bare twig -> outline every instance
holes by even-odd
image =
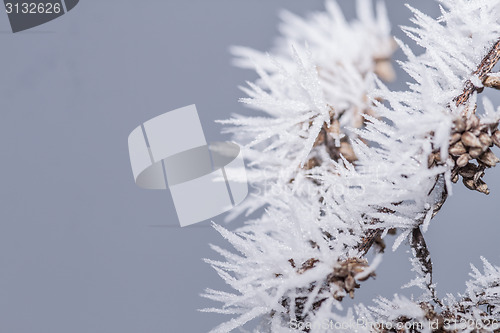
[[[427,288],[430,292],[434,301],[441,306],[443,305],[437,296],[432,280],[432,265],[431,256],[422,233],[419,227],[415,227],[412,232],[411,242],[411,246],[414,250],[416,259],[418,260],[424,275],[429,275],[429,279],[426,283]]]
[[[500,60],[500,40],[499,38],[495,44],[494,44],[473,73],[478,77],[481,82],[485,80],[494,67]],[[376,238],[382,234],[383,229],[375,229],[367,232],[361,243],[358,247],[360,251],[360,254],[364,256],[369,250],[373,244]],[[474,91],[481,89],[477,87],[470,80],[466,80],[463,91],[460,95],[453,99],[457,106],[464,105],[468,102]],[[440,201],[435,205],[432,217],[434,217],[441,208],[447,198],[447,193],[445,188]]]
[[[481,82],[485,80],[487,76],[500,59],[500,38],[493,46],[487,54],[483,59],[477,69],[473,73],[478,77]],[[465,105],[474,91],[478,90],[479,88],[475,86],[470,80],[467,80],[464,86],[464,89],[462,93],[454,99],[456,106]]]

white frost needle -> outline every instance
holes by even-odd
[[[372,328],[367,322],[396,324],[400,321],[432,327],[434,320],[448,321],[459,318],[481,321],[481,329],[491,331],[493,326],[486,324],[500,321],[500,269],[483,259],[483,271],[474,268],[464,294],[439,300],[435,295],[430,258],[419,228],[425,232],[451,192],[451,184],[461,178],[466,187],[486,194],[490,191],[482,178],[486,170],[500,161],[494,154],[494,145],[500,146],[500,109],[484,98],[484,115],[476,115],[478,95],[483,89],[494,88],[498,75],[490,72],[500,56],[500,0],[439,0],[443,12],[437,20],[411,7],[414,19],[402,30],[425,51],[418,54],[402,42],[397,40],[407,59],[398,64],[413,78],[405,91],[392,91],[382,83],[393,75],[389,60],[395,48],[384,4],[367,0],[357,0],[357,19],[347,21],[335,0],[327,0],[323,12],[314,13],[305,18],[286,12],[281,13],[281,36],[269,54],[242,47],[232,48],[238,66],[255,69],[260,78],[241,89],[248,96],[240,100],[252,109],[252,113],[221,121],[237,142],[243,145],[249,168],[248,176],[255,193],[231,213],[231,219],[242,213],[254,213],[265,206],[262,214],[233,232],[216,225],[216,230],[231,244],[235,252],[212,246],[221,258],[207,261],[234,292],[206,291],[204,296],[222,304],[220,308],[210,308],[205,310],[233,315],[232,319],[216,328],[212,332],[230,332],[259,317],[263,322],[255,332],[304,332],[304,328],[290,328],[290,322],[317,323],[332,320],[341,324],[362,319],[359,326],[345,331],[370,332]],[[417,276],[407,286],[421,287],[425,293],[419,301],[396,295],[393,299],[379,298],[370,308],[359,303],[344,316],[339,314],[343,297],[351,297],[364,280],[373,277],[382,255],[377,255],[370,264],[363,257],[370,248],[384,249],[384,241],[395,228],[399,231],[394,250],[409,239],[412,246],[412,266]],[[318,324],[306,332],[326,332]],[[467,325],[456,330],[466,332],[471,328]]]

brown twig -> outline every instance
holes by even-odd
[[[496,64],[497,64],[500,59],[500,38],[493,46],[487,54],[483,59],[477,69],[472,73],[477,75],[480,81],[483,82]],[[467,80],[464,86],[464,89],[461,95],[457,96],[454,100],[457,106],[464,105],[466,104],[473,92],[479,89],[470,81],[472,80]]]
[[[424,238],[418,226],[412,230],[411,245],[415,252],[415,256],[419,260],[423,274],[430,274],[431,278],[427,286],[437,304],[442,305],[436,294],[432,281],[432,264],[429,251]],[[485,56],[476,70],[473,74],[477,75],[480,81],[484,81],[497,62],[500,61],[500,38]],[[329,277],[322,288],[326,288],[332,283],[338,284],[341,291],[349,293],[352,298],[355,288],[359,287],[352,275],[345,275],[340,274],[341,269],[337,269]],[[382,233],[384,229],[373,229],[366,232],[365,236],[362,241],[358,246],[361,256],[365,255]],[[473,92],[480,89],[473,85],[472,81],[466,80],[463,91],[460,95],[453,99],[457,106],[466,104]],[[339,148],[332,149],[331,141],[329,137],[328,129],[325,125],[321,131],[320,136],[316,144],[323,144],[330,150],[336,150]],[[446,200],[448,195],[446,188],[444,186],[440,199],[432,208],[432,217],[434,217],[441,208]],[[302,319],[303,315],[304,306],[307,300],[304,296],[295,300],[296,316]],[[298,270],[299,274],[313,268],[319,260],[312,258],[305,262]],[[322,304],[325,299],[323,298],[317,300],[312,306],[314,311]],[[436,182],[429,192],[429,196],[434,191],[438,183],[444,175],[440,175],[436,178]],[[290,308],[290,299],[284,298],[282,301],[282,306]],[[290,259],[289,261],[292,267],[296,268],[294,260]],[[393,211],[386,209],[382,211],[388,214],[395,213]],[[380,221],[373,219],[372,224],[374,225]],[[359,260],[361,259],[352,258],[344,263],[347,263],[351,260]],[[343,293],[336,296],[342,300]],[[311,292],[314,285],[310,285]],[[419,224],[424,223],[422,218]]]
[[[432,263],[430,253],[427,246],[423,235],[419,227],[415,227],[412,232],[411,242],[410,243],[415,252],[415,256],[419,262],[422,269],[422,273],[425,275],[429,274],[430,278],[426,283],[426,287],[431,292],[432,298],[438,305],[442,306],[441,302],[437,296],[432,280]]]
[[[500,39],[498,39],[491,48],[481,62],[473,74],[477,76],[481,82],[485,80],[494,67],[500,60]],[[373,244],[376,238],[382,234],[383,229],[375,229],[367,232],[361,243],[358,247],[362,256],[367,253]],[[473,84],[470,80],[466,80],[463,91],[460,95],[453,99],[457,106],[464,105],[466,104],[474,92],[480,89]],[[434,217],[447,199],[447,192],[444,192],[440,201],[435,205],[433,215]]]

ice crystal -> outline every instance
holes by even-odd
[[[374,14],[371,1],[359,0],[357,20],[347,21],[334,1],[326,1],[326,11],[301,18],[287,12],[282,13],[281,37],[272,53],[268,54],[240,47],[234,49],[238,66],[255,68],[260,78],[242,90],[249,96],[240,100],[257,111],[257,116],[236,115],[224,122],[236,141],[245,145],[250,181],[259,191],[235,212],[252,212],[265,205],[265,213],[233,232],[215,224],[216,230],[231,243],[237,253],[213,246],[222,259],[207,261],[234,291],[229,293],[208,289],[204,296],[221,303],[221,307],[204,310],[233,315],[233,319],[215,328],[212,332],[229,332],[258,317],[263,321],[257,332],[328,332],[325,322],[344,323],[342,331],[392,331],[386,325],[374,328],[373,324],[417,325],[414,331],[425,332],[442,330],[446,321],[460,324],[460,319],[499,321],[499,270],[484,260],[485,273],[473,268],[473,280],[468,282],[466,294],[442,302],[435,296],[430,259],[420,230],[427,231],[432,219],[451,192],[451,184],[461,174],[467,187],[487,192],[481,180],[485,167],[497,163],[489,148],[500,139],[497,129],[500,112],[486,99],[484,116],[475,117],[477,93],[492,83],[482,84],[488,76],[477,69],[500,37],[500,0],[441,0],[441,17],[434,19],[413,8],[412,26],[402,28],[425,51],[417,55],[405,43],[397,42],[408,59],[399,65],[413,78],[405,91],[390,91],[381,80],[391,76],[388,59],[394,49],[384,5],[378,3]],[[395,295],[393,299],[379,298],[371,308],[360,304],[343,316],[338,314],[343,296],[352,296],[361,281],[373,275],[377,261],[370,266],[362,257],[372,245],[394,228],[401,232],[393,245],[394,251],[409,237],[413,254],[412,265],[417,277],[406,286],[419,286],[425,293],[418,301]],[[469,175],[473,149],[483,149],[477,155],[480,170]],[[308,322],[310,327],[298,327]],[[471,327],[456,327],[465,331]]]

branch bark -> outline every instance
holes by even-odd
[[[482,83],[494,67],[500,60],[500,38],[497,41],[485,56],[476,70],[472,73],[477,76]],[[474,91],[479,90],[469,79],[465,83],[463,93],[457,96],[454,100],[457,106],[464,105],[467,103]]]

